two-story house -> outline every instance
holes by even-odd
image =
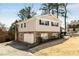
[[[15,40],[21,41],[22,42],[26,42],[32,44],[38,41],[40,39],[36,39],[40,37],[44,40],[47,40],[51,38],[53,36],[57,36],[57,38],[60,32],[60,20],[54,16],[49,14],[48,15],[36,16],[33,17],[29,19],[21,21],[16,23],[18,26],[17,27],[17,31],[15,33]]]

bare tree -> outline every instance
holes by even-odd
[[[30,18],[34,16],[35,14],[36,16],[36,12],[33,11],[31,7],[26,7],[22,9],[21,9],[18,14],[18,15],[22,20]]]

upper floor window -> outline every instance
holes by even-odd
[[[49,25],[49,21],[45,21],[45,25]]]
[[[54,24],[55,23],[51,22],[51,26],[54,26]]]
[[[23,24],[21,24],[21,28],[23,28]]]
[[[58,26],[60,24],[56,23],[55,22],[55,26]]]
[[[39,20],[39,24],[42,25],[44,25],[44,22],[41,20]]]
[[[39,20],[39,24],[42,25],[49,25],[49,21],[47,21]]]
[[[24,29],[26,27],[26,23],[24,23]]]
[[[57,27],[59,24],[60,23],[57,23]]]
[[[51,22],[51,26],[58,26],[59,24],[60,23]]]

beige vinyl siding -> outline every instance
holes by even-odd
[[[36,30],[36,26],[35,22],[36,24],[36,19],[28,19],[28,20],[18,23],[19,26],[18,29],[19,32],[23,32],[34,31]],[[24,23],[26,23],[26,26],[24,28]],[[23,27],[21,29],[21,24],[23,24]]]
[[[39,17],[37,21],[36,19],[36,31],[43,31],[56,32],[60,32],[60,25],[60,21],[54,21],[50,19],[45,19],[41,18],[41,20],[48,21],[49,21],[49,25],[40,25],[39,22],[40,18]],[[59,23],[59,25],[57,26],[51,26],[51,22],[58,23]]]
[[[55,17],[50,15],[48,16],[38,16],[40,17],[37,16],[27,20],[21,21],[23,22],[18,22],[19,27],[18,30],[20,32],[30,32],[33,31],[31,32],[35,31],[39,31],[44,32],[42,31],[47,32],[45,31],[50,32],[60,32],[60,25],[60,21]],[[44,21],[49,21],[49,25],[40,25],[39,22],[40,19]],[[59,25],[59,26],[51,26],[51,22],[58,23]],[[24,27],[24,23],[26,23],[26,27]],[[21,29],[21,24],[23,24],[23,27]],[[45,18],[44,19],[44,17],[45,17]]]

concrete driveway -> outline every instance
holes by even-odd
[[[16,44],[14,44],[17,48],[15,48],[11,46],[9,44],[11,44],[12,41],[11,42],[0,43],[0,57],[1,55],[4,55],[4,56],[33,56],[33,54],[29,52],[23,50],[17,49],[17,48],[24,48],[24,46],[16,45]],[[26,49],[26,48],[25,48]]]

